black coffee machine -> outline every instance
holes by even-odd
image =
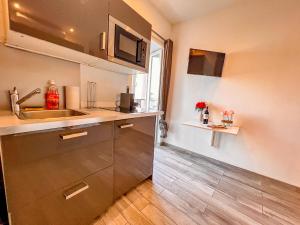
[[[120,112],[128,113],[133,112],[135,111],[136,107],[136,105],[134,101],[134,94],[130,93],[129,92],[129,86],[127,86],[126,93],[121,93],[120,96],[120,104],[119,109],[120,107]]]

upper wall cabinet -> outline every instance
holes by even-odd
[[[126,74],[134,74],[140,71],[146,71],[141,68],[131,63],[125,64],[120,63],[116,60],[110,60],[116,56],[109,55],[108,49],[115,49],[114,34],[109,36],[110,31],[109,26],[109,21],[110,15],[123,24],[129,29],[130,28],[142,36],[150,42],[151,38],[151,24],[121,0],[18,0],[3,0],[5,7],[6,26],[5,31],[5,44],[8,46],[23,49],[29,51],[79,63],[115,72]],[[144,60],[146,66],[150,58],[137,57],[150,54],[141,54],[146,51],[142,44],[143,39],[136,41],[137,46],[133,46],[131,42],[121,46],[137,55],[135,60],[139,63]]]
[[[151,40],[151,33],[152,27],[150,23],[148,22],[140,15],[125,3],[124,1],[120,0],[110,0],[109,3],[109,14],[134,30],[138,33],[143,36],[149,40]]]
[[[8,0],[9,14],[9,21],[10,29],[40,39],[94,56],[106,59],[107,55],[106,40],[105,36],[108,30],[108,0],[55,0],[51,1],[45,0],[34,1],[30,0],[20,0],[16,1]]]

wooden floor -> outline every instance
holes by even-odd
[[[187,153],[180,150],[172,149],[168,147],[162,147],[156,150],[153,180],[148,180],[117,201],[95,224],[98,225],[138,225],[161,224],[172,225],[176,224],[180,225],[213,224],[249,224],[253,225],[258,224],[300,224],[300,189],[220,162],[191,153]]]

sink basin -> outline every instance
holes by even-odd
[[[41,111],[21,111],[19,115],[17,115],[19,119],[23,120],[32,119],[44,119],[53,118],[70,117],[87,115],[85,113],[73,110],[43,110]]]

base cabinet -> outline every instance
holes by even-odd
[[[114,149],[114,199],[116,199],[124,194],[152,175],[153,171],[154,145],[156,117],[147,117],[124,120],[116,121],[115,124]]]
[[[42,131],[4,136],[1,137],[1,162],[2,162],[8,213],[12,225],[89,225],[106,210],[119,197],[127,192],[152,175],[153,171],[154,145],[156,116],[151,116],[104,123]]]
[[[9,211],[13,225],[82,225],[89,224],[93,219],[104,211],[108,206],[112,204],[113,194],[113,122],[107,122],[105,123],[74,127],[62,128],[58,129],[4,136],[1,138],[2,150],[2,160],[8,211]]]

